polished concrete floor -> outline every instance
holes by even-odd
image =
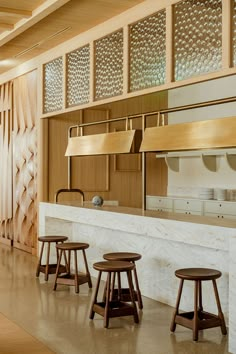
[[[89,314],[91,298],[93,291],[85,284],[80,287],[80,293],[75,295],[73,287],[59,286],[57,291],[52,291],[54,275],[51,275],[49,281],[45,283],[43,273],[36,279],[35,274],[37,259],[29,254],[19,250],[0,244],[0,312],[23,328],[32,335],[37,338],[58,354],[171,354],[227,354],[227,336],[222,336],[219,328],[209,329],[200,334],[199,343],[192,342],[192,334],[190,330],[177,326],[175,334],[170,333],[169,328],[173,310],[171,307],[143,297],[144,309],[140,313],[140,324],[133,324],[133,317],[114,318],[110,320],[110,329],[104,329],[102,317],[95,315],[95,320],[89,320]],[[94,288],[97,280],[93,279]]]

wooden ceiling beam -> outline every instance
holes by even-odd
[[[5,32],[1,34],[0,35],[0,46],[4,45],[6,43],[14,38],[32,26],[65,4],[71,0],[45,0],[40,6],[35,9],[34,10],[31,17],[27,19],[28,18],[24,18],[20,19],[15,25],[14,28],[15,29],[10,32]]]
[[[30,18],[32,15],[32,11],[22,10],[23,9],[12,8],[0,7],[0,13],[5,14],[12,15],[16,16],[15,15],[19,16],[23,18]]]
[[[12,24],[4,23],[0,23],[0,29],[9,30],[13,30],[14,29],[14,25]]]

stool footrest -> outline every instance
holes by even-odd
[[[134,307],[124,302],[114,301],[110,301],[109,304],[109,317],[114,317],[127,316],[134,315]],[[93,305],[93,311],[99,314],[104,317],[105,315],[105,302],[98,302]]]
[[[63,274],[57,277],[56,282],[58,284],[75,285],[75,279],[76,275],[72,273],[65,273],[67,274]],[[90,279],[88,275],[79,272],[77,276],[78,280],[78,284],[81,285],[85,283],[88,283],[89,279]]]
[[[58,264],[49,264],[48,267],[48,274],[54,274],[56,273],[57,265]],[[46,267],[48,266],[44,265],[40,265],[39,267],[39,271],[43,273],[46,273]],[[60,265],[59,269],[59,273],[63,273],[66,272],[66,267],[64,265]]]
[[[129,288],[124,288],[120,289],[120,296],[121,296],[120,300],[125,302],[129,302],[132,301],[131,298]],[[119,292],[117,288],[113,290],[113,300],[118,300],[118,298]],[[134,294],[135,300],[136,302],[138,298],[137,297],[137,293],[134,289]]]
[[[198,311],[198,328],[199,330],[216,327],[221,326],[222,322],[222,320],[216,315],[203,311]],[[176,315],[175,319],[175,323],[181,325],[182,325],[190,329],[194,328],[193,327],[193,323],[194,313],[195,312],[191,311],[190,312],[186,312],[179,314]]]

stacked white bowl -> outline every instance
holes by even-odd
[[[214,191],[214,199],[217,200],[226,200],[226,189],[219,188],[215,188]]]
[[[198,197],[201,199],[210,200],[208,199],[213,199],[214,197],[214,192],[213,188],[204,187],[200,187],[202,188],[199,188],[199,192]]]

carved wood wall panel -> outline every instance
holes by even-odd
[[[29,252],[35,253],[37,245],[37,124],[36,120],[37,78],[37,72],[33,71],[14,80],[14,131],[13,154],[13,189],[14,233],[14,246]]]
[[[13,209],[12,200],[12,133],[12,94],[13,96],[12,82],[9,82],[0,86],[0,172],[0,237],[0,241],[8,244],[12,243],[13,236],[12,221],[12,207]]]

